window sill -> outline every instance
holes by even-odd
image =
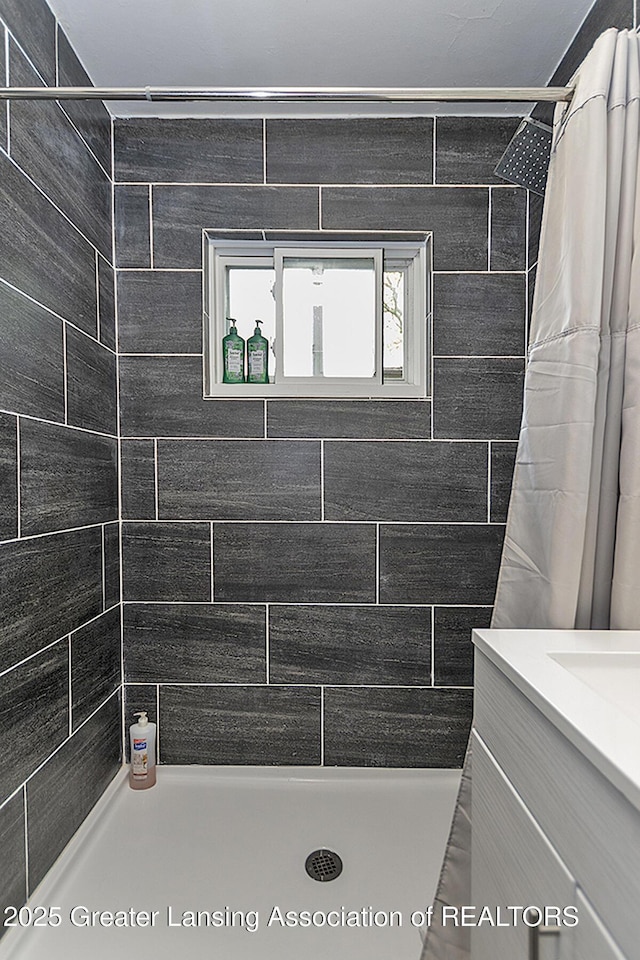
[[[369,385],[364,389],[356,384],[337,386],[333,384],[321,385],[317,384],[307,387],[303,384],[215,384],[210,392],[204,395],[204,400],[260,398],[265,399],[277,398],[300,399],[426,399],[426,394],[423,387],[413,384],[397,384]]]

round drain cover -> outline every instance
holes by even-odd
[[[334,852],[327,849],[318,849],[309,854],[305,863],[305,868],[308,875],[313,879],[320,882],[324,882],[334,880],[341,874],[343,867],[341,858]]]

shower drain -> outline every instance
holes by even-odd
[[[334,880],[341,874],[343,867],[341,858],[334,852],[327,849],[318,849],[309,854],[305,863],[305,868],[308,875],[313,879],[320,882],[324,882]]]

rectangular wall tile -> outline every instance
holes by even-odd
[[[416,608],[380,606],[310,605],[297,606],[274,605],[269,608],[269,627],[270,683],[369,684],[427,685],[431,683],[430,666],[431,612],[429,607]]]
[[[524,360],[508,358],[443,358],[434,360],[434,433],[438,438],[465,439],[515,439],[519,435],[523,402]]]
[[[17,421],[15,417],[8,414],[0,413],[0,489],[2,493],[0,500],[0,540],[15,538],[18,534],[17,483]]]
[[[434,279],[433,353],[437,356],[497,356],[504,355],[523,356],[525,352],[526,287],[524,274],[435,274]]]
[[[111,265],[102,257],[98,255],[98,283],[99,305],[99,339],[106,346],[115,351],[116,347],[115,322],[115,286],[114,271]]]
[[[41,188],[46,195],[63,211],[86,237],[106,256],[110,256],[111,242],[111,186],[107,175],[93,157],[59,105],[54,101],[25,100],[13,100],[10,109],[10,146],[12,158]],[[15,44],[10,43],[10,83],[15,86],[40,86],[39,79]]]
[[[66,342],[67,372],[67,398],[68,420],[70,424],[90,430],[95,430],[113,435],[117,434],[117,402],[116,363],[115,356],[104,347],[70,327],[67,327]]]
[[[202,359],[197,357],[123,357],[119,363],[120,379],[121,426],[124,437],[177,436],[229,437],[262,437],[264,432],[264,405],[262,400],[203,400]]]
[[[186,763],[272,765],[313,765],[320,763],[320,689],[304,687],[290,688],[274,687],[164,686],[160,693],[161,757],[163,763]],[[184,716],[192,717],[191,736],[184,737]]]
[[[265,440],[167,441],[159,440],[158,445],[158,498],[160,519],[211,519],[308,520],[321,518],[320,470],[320,442]]]
[[[526,270],[526,191],[519,187],[507,188],[492,188],[491,196],[490,269],[494,271]]]
[[[155,457],[153,440],[121,440],[121,478],[122,518],[127,519],[155,519],[156,513],[155,478]]]
[[[267,119],[267,181],[271,183],[397,184],[404,183],[428,184],[432,182],[433,119],[429,118],[359,118],[355,119]]]
[[[318,190],[311,187],[237,186],[159,186],[153,189],[154,266],[165,268],[202,268],[202,229],[256,228],[265,229],[317,229],[319,213]]]
[[[25,827],[24,820],[24,803],[23,792],[20,791],[0,809],[0,846],[2,850],[3,868],[0,878],[0,914],[6,920],[5,907],[12,906],[19,909],[25,901],[26,897]],[[8,929],[0,926],[0,938]]]
[[[264,683],[266,679],[265,649],[266,645],[265,611],[263,607],[228,604],[125,604],[124,609],[124,653],[126,682],[150,682],[154,683],[195,682]]]
[[[64,373],[62,323],[58,318],[4,284],[0,283],[0,350],[3,358],[0,367],[0,407],[44,419],[63,421],[64,417]]]
[[[55,85],[55,18],[48,4],[43,0],[0,0],[0,15],[26,52],[48,85]]]
[[[0,669],[4,669],[35,652],[43,646],[56,640],[100,613],[102,609],[102,552],[100,527],[81,530],[0,545]]]
[[[473,644],[471,638],[472,630],[490,626],[492,607],[436,607],[434,611],[434,682],[436,686],[473,686]]]
[[[103,103],[95,100],[67,100],[61,105],[97,159],[108,174],[111,170],[111,117]],[[58,24],[58,71],[59,85],[64,86],[89,87],[93,85],[62,29]]]
[[[116,520],[118,515],[117,441],[85,432],[26,419],[20,419],[20,449],[21,531],[24,536]]]
[[[109,523],[104,526],[104,609],[108,609],[121,600],[120,583],[120,536],[118,523]]]
[[[215,598],[220,601],[287,602],[375,602],[375,526],[362,524],[319,524],[301,523],[221,524],[214,524],[214,552]]]
[[[365,767],[460,767],[463,761],[472,715],[472,694],[470,690],[335,688],[325,689],[324,710],[324,753],[326,765]]]
[[[535,265],[538,259],[540,238],[544,202],[544,198],[531,192],[528,195],[529,211],[528,209],[527,264],[529,269]]]
[[[491,445],[491,513],[490,520],[498,522],[506,522],[517,451],[517,442],[503,443],[496,442]]]
[[[32,779],[27,786],[27,808],[29,844],[29,885],[32,890],[39,883],[120,768],[120,697],[114,695],[94,717],[81,727]]]
[[[121,664],[120,607],[115,607],[71,635],[71,678],[72,718],[74,730],[92,714],[121,683]]]
[[[434,232],[434,269],[439,270],[483,270],[487,269],[488,215],[488,190],[479,187],[462,189],[451,187],[344,187],[328,187],[322,189],[322,225],[324,229],[424,230]]]
[[[147,186],[115,185],[114,192],[115,237],[116,266],[123,268],[147,268],[151,266],[150,234],[150,213],[149,190]]]
[[[436,183],[441,184],[503,184],[503,180],[494,175],[494,169],[511,140],[518,126],[520,118],[506,117],[449,117],[443,116],[436,119]]]
[[[67,641],[63,641],[0,676],[0,803],[9,795],[61,744],[68,734],[69,682]]]
[[[328,520],[419,521],[483,521],[487,514],[487,486],[488,452],[485,444],[472,443],[410,442],[353,442],[327,441],[324,447],[324,482],[325,516]]]
[[[96,332],[96,305],[95,256],[92,248],[68,222],[7,158],[0,154],[0,277],[94,336]]]
[[[380,601],[386,603],[493,604],[501,553],[504,530],[502,526],[475,524],[433,524],[421,526],[388,524],[380,527]]]
[[[202,353],[202,276],[200,272],[177,272],[134,271],[118,273],[118,286],[119,351],[125,353]]]
[[[275,400],[267,402],[267,433],[269,437],[284,437],[340,439],[428,439],[431,435],[431,401],[355,400],[319,400]]]
[[[136,523],[126,522],[123,526],[123,576],[124,600],[177,602],[182,601],[207,601],[211,599],[211,529],[209,523]]]
[[[136,117],[117,120],[115,126],[115,159],[116,181],[129,181],[209,183],[230,182],[263,183],[263,142],[262,123],[259,119],[159,118]]]

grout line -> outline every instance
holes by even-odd
[[[83,526],[71,527],[53,531],[48,531],[41,533],[24,535],[19,538],[10,538],[2,541],[3,544],[14,543],[19,542],[23,543],[28,540],[35,540],[42,538],[53,536],[60,536],[68,533],[100,528],[103,523],[95,523]],[[118,522],[115,520],[105,522],[109,523]],[[137,523],[142,521],[133,521]]]
[[[72,681],[72,643],[71,634],[69,634],[68,639],[68,698],[69,702],[68,711],[68,736],[71,737],[73,733],[73,704]]]
[[[267,185],[267,139],[266,118],[262,118],[262,141],[263,163],[263,185]]]
[[[294,191],[305,190],[310,192],[319,186],[329,189],[371,191],[395,189],[418,190],[485,190],[491,187],[501,192],[514,191],[514,185],[509,183],[502,184],[490,181],[475,183],[388,182],[378,183],[367,183],[343,181],[329,182],[324,181],[320,184],[316,181],[306,183],[282,181],[265,183],[261,180],[250,181],[215,181],[157,180],[117,180],[114,184],[118,187],[152,187],[162,189],[168,187],[212,188],[211,187],[236,189],[261,190],[266,186]],[[396,230],[388,227],[379,230],[369,227],[345,232],[379,233],[381,232],[414,234],[426,232],[419,229],[400,228]],[[219,231],[245,233],[263,229],[245,227],[216,225],[205,229],[212,232]],[[309,232],[303,227],[263,228],[279,232]],[[345,233],[344,228],[332,227],[330,232]],[[524,119],[520,114],[517,119]]]
[[[127,518],[124,522],[129,525],[158,523],[179,525],[194,524],[208,524],[214,522],[218,524],[260,524],[310,526],[326,525],[341,526],[371,526],[375,524],[389,526],[418,526],[422,527],[439,526],[505,526],[502,522],[498,523],[493,521],[489,524],[484,520],[458,520],[454,519],[423,521],[386,519],[377,520],[373,519],[361,520],[331,520],[327,521],[308,519],[298,520],[294,519],[278,520],[222,518],[203,517],[183,519],[179,518],[154,520],[146,518],[136,519]],[[57,531],[57,533],[64,533],[68,531]],[[46,534],[35,536],[46,536]]]
[[[492,235],[492,187],[489,187],[488,194],[488,231],[487,236],[488,240],[487,249],[487,271],[490,272],[491,270]]]
[[[375,602],[378,606],[380,602],[380,523],[376,522],[376,535],[375,558]]]
[[[23,805],[24,827],[24,845],[25,867],[25,886],[27,898],[28,900],[30,894],[29,877],[29,854],[28,831],[28,813],[27,790],[27,785],[25,781],[21,788],[23,792]]]
[[[325,696],[325,686],[321,684],[320,689],[321,696],[320,703],[320,765],[324,766],[325,743],[324,742],[324,718]]]
[[[62,326],[62,336],[63,340],[62,344],[63,364],[63,388],[64,410],[64,424],[68,426],[68,380],[67,357],[67,342],[66,321],[63,321]]]
[[[320,518],[323,522],[325,519],[325,461],[324,459],[325,455],[324,446],[325,442],[322,438],[320,441],[320,500],[321,514]]]
[[[20,416],[16,416],[16,461],[17,505],[17,539],[21,538],[21,454],[20,420]]]
[[[435,186],[437,182],[437,171],[436,154],[437,136],[436,131],[437,123],[437,119],[434,115],[433,120],[432,145],[432,182]]]
[[[81,427],[71,424],[66,424],[61,421],[48,420],[41,418],[25,414],[12,410],[0,408],[0,412],[11,414],[17,416],[19,415],[22,420],[28,420],[58,427],[64,426],[68,426],[70,431],[78,431],[90,434],[94,436],[98,436],[113,440],[117,440],[118,436],[114,434],[109,434]],[[161,438],[164,439],[217,439],[215,438]],[[154,439],[150,437],[148,438],[130,438],[133,439]]]
[[[266,676],[266,683],[270,685],[270,604],[266,602],[265,607],[265,654]]]
[[[159,764],[160,760],[160,684],[156,684],[156,756],[156,763]]]
[[[473,685],[453,684],[438,684],[424,683],[416,684],[352,683],[320,682],[311,680],[299,683],[270,683],[271,687],[295,689],[306,688],[316,689],[323,686],[332,689],[338,688],[361,689],[376,689],[387,690],[391,689],[408,690],[430,690],[434,689],[453,690],[473,690]],[[158,695],[161,688],[166,687],[234,688],[265,688],[266,684],[262,682],[210,682],[174,680],[165,681],[159,683],[146,681],[128,683],[127,686],[141,686],[158,688]]]
[[[158,442],[157,438],[154,438],[154,491],[155,513],[155,520],[159,521],[159,495],[158,472]]]
[[[147,272],[162,273],[195,273],[202,274],[203,272],[202,267],[183,268],[185,267],[140,267],[119,267],[115,268],[118,273],[143,273]]]
[[[153,220],[153,189],[152,184],[149,184],[149,230],[150,252],[150,268],[154,269],[154,243]]]
[[[435,606],[431,605],[431,618],[430,616],[431,629],[430,650],[431,654],[430,658],[431,662],[430,667],[431,685],[435,687]]]
[[[210,572],[211,594],[210,603],[215,602],[215,593],[214,570],[214,523],[213,520],[210,524]]]
[[[106,551],[105,546],[105,541],[106,535],[105,524],[102,524],[101,535],[101,570],[102,592],[102,601],[103,613],[106,608],[106,568],[105,555]]]

